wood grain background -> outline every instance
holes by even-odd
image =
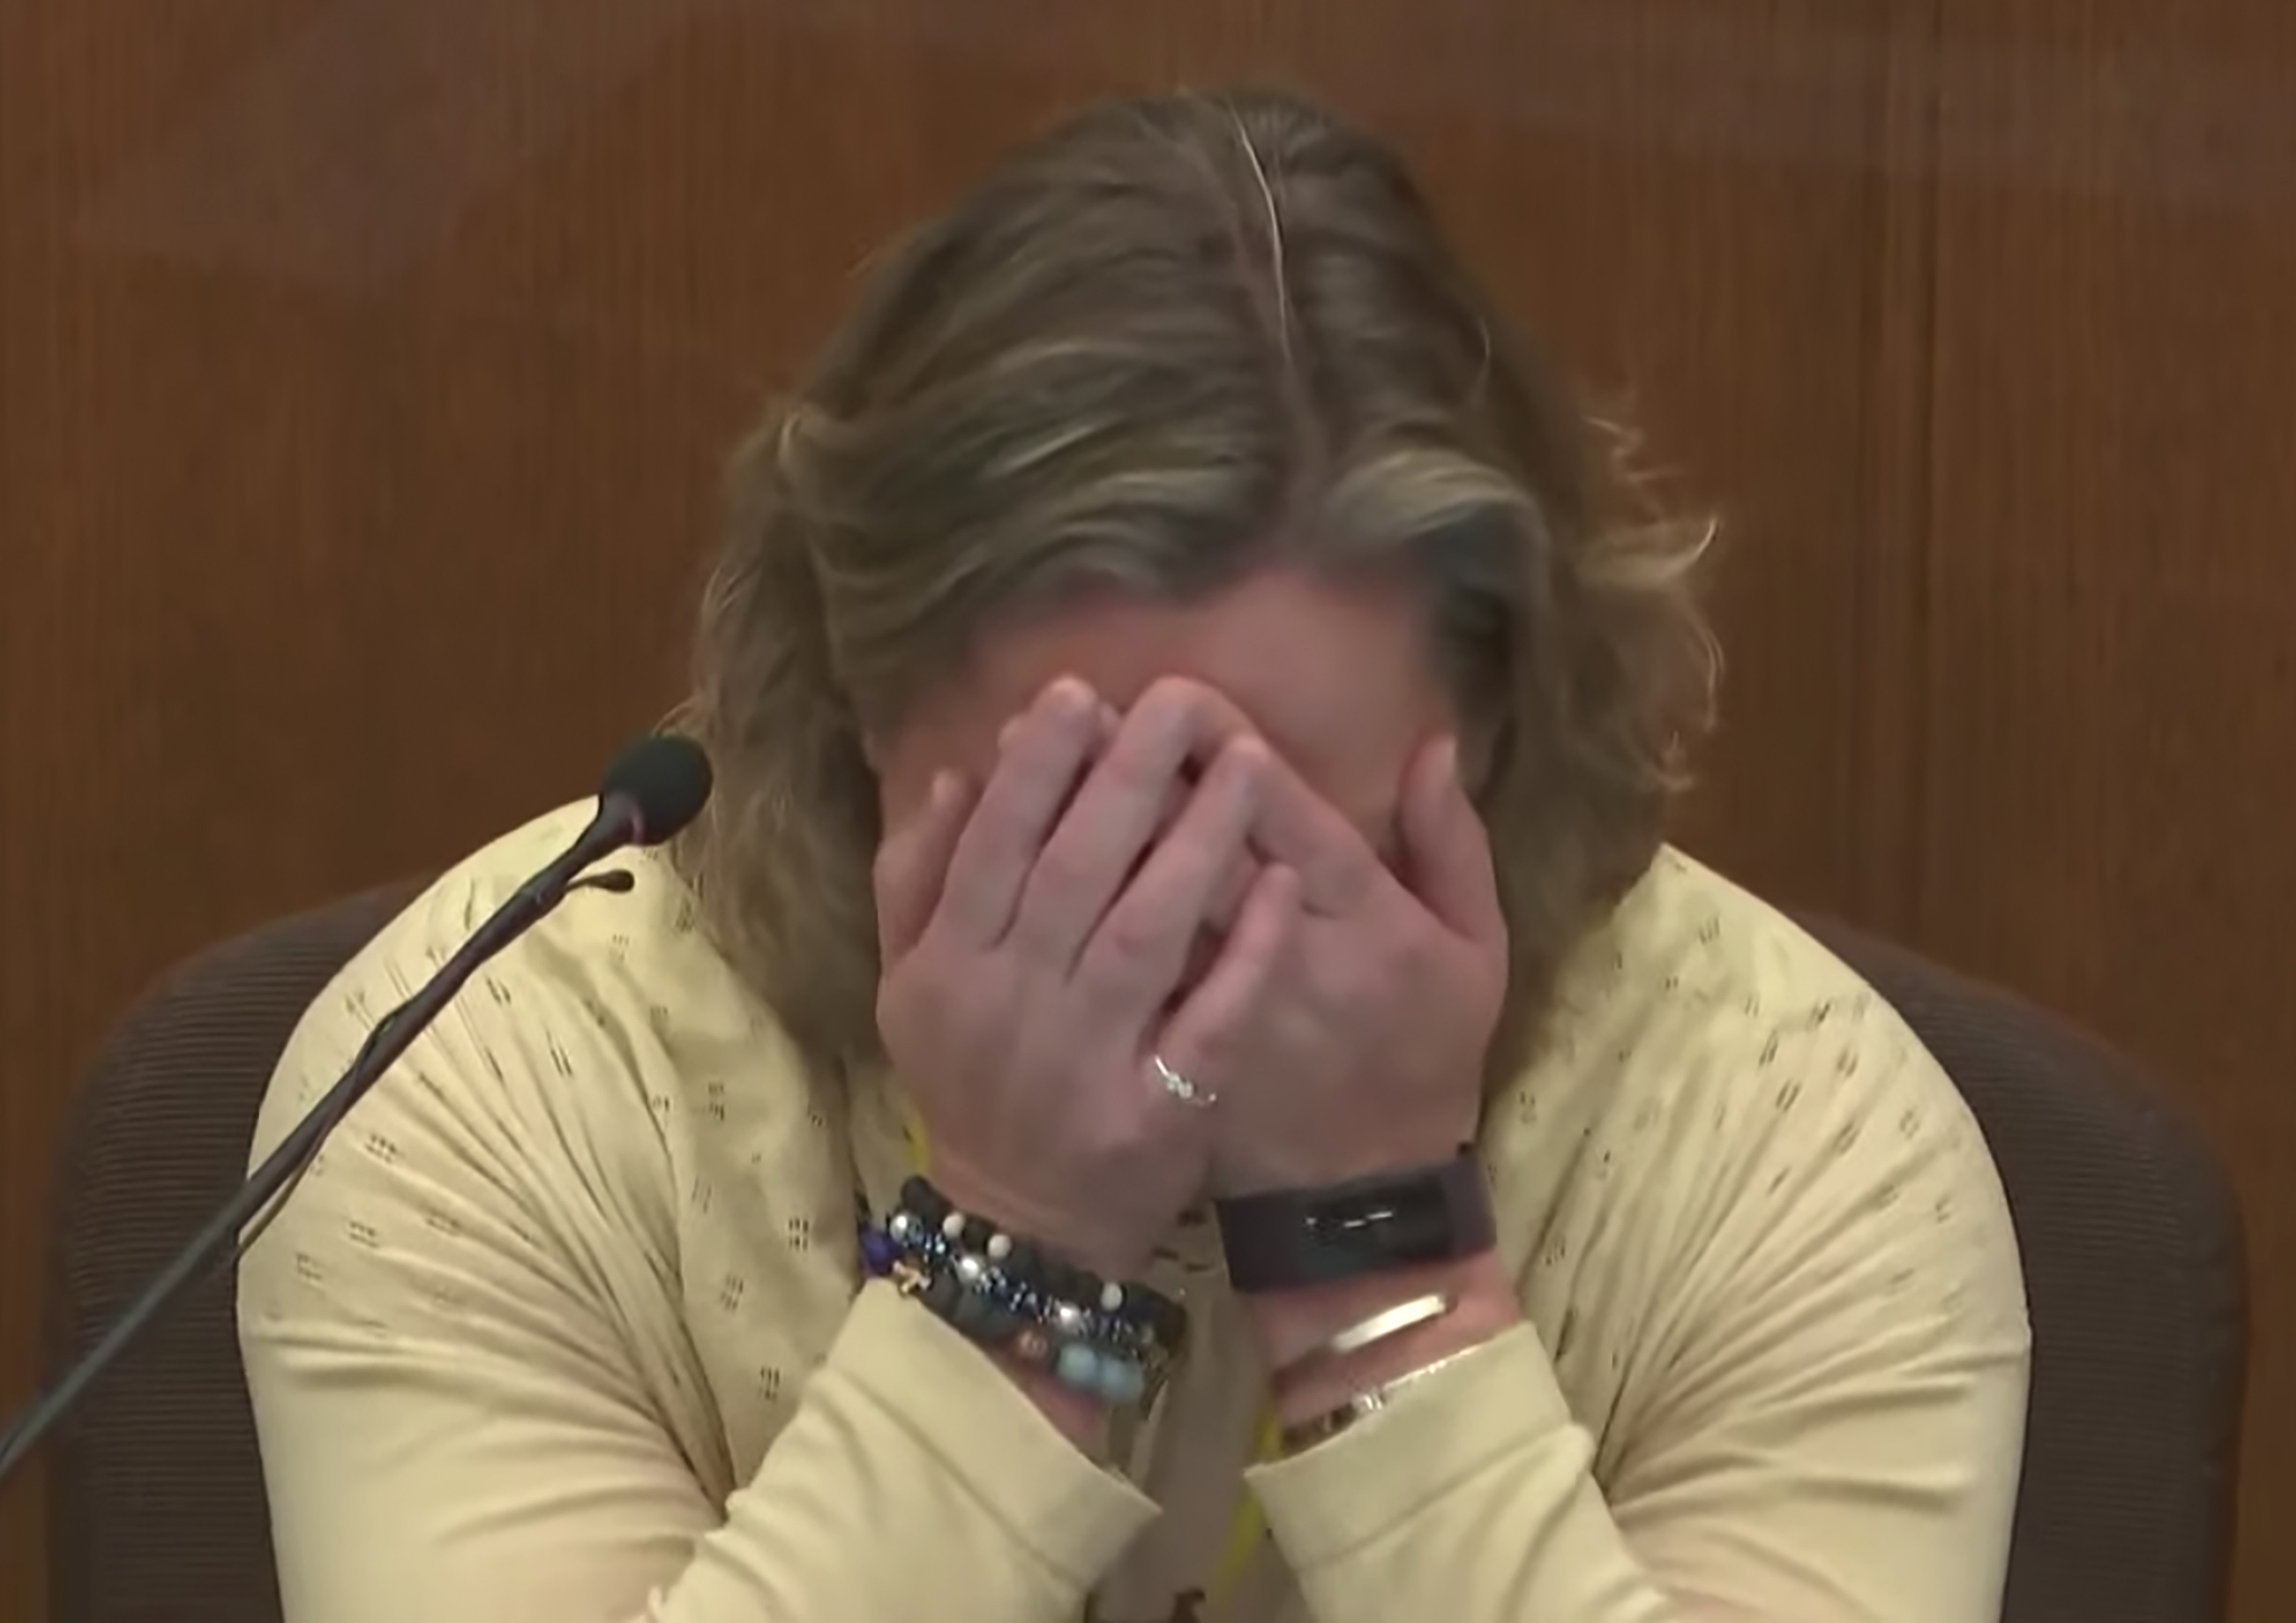
[[[2064,1009],[2151,1063],[2215,1134],[2245,1191],[2256,1265],[2257,1365],[2237,1615],[2251,1623],[2295,1610],[2296,1448],[2296,1007],[2284,933],[2296,898],[2296,8],[2270,0],[0,0],[0,1404],[29,1392],[49,1149],[67,1091],[106,1022],[165,963],[225,931],[446,857],[587,783],[599,758],[666,701],[729,441],[841,307],[868,250],[1056,111],[1106,90],[1271,79],[1316,90],[1405,141],[1490,276],[1577,377],[1642,422],[1690,499],[1728,515],[1729,710],[1688,843],[1778,899],[1830,908]],[[36,1495],[0,1501],[0,1619],[42,1616]]]

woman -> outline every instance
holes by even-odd
[[[668,858],[631,858],[632,894],[579,898],[481,978],[357,1112],[242,1273],[241,1318],[291,1623],[862,1623],[1187,1619],[1599,1623],[1723,1617],[1966,1623],[1997,1615],[2019,1458],[2028,1344],[2015,1245],[1991,1163],[1952,1086],[1888,1007],[1784,917],[1660,844],[1660,822],[1712,673],[1690,585],[1703,532],[1647,521],[1595,481],[1575,420],[1549,403],[1392,153],[1286,99],[1174,97],[1097,110],[1015,157],[886,266],[808,382],[743,458],[739,518],[707,601],[687,725],[713,752],[721,787],[707,822]],[[302,1024],[260,1124],[266,1149],[350,1058],[372,1022],[581,821],[572,807],[458,866],[357,961]]]

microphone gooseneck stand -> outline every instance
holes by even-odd
[[[176,1300],[184,1288],[217,1268],[235,1263],[281,1209],[329,1135],[482,966],[539,922],[578,889],[627,892],[634,883],[628,873],[614,872],[584,877],[583,870],[624,848],[657,844],[676,834],[699,814],[711,790],[710,766],[698,744],[665,734],[642,740],[624,753],[604,776],[596,815],[568,849],[516,890],[414,994],[381,1020],[345,1072],[96,1342],[11,1423],[0,1443],[0,1483],[4,1483],[89,1389]]]

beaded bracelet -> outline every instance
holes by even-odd
[[[905,1212],[871,1236],[866,1257],[873,1273],[891,1278],[901,1291],[972,1340],[1112,1404],[1144,1398],[1166,1360],[1152,1340],[1079,1305],[1055,1299],[1003,1274],[975,1253],[959,1250],[941,1231],[926,1227]]]
[[[1001,1273],[1063,1303],[1078,1304],[1152,1337],[1168,1349],[1177,1349],[1185,1339],[1186,1314],[1179,1304],[1146,1285],[1118,1283],[1063,1262],[976,1217],[962,1215],[926,1178],[914,1176],[904,1183],[896,1218],[903,1214],[939,1231],[952,1243],[996,1266]]]
[[[1159,1386],[1185,1334],[1186,1314],[1177,1303],[1145,1286],[1122,1286],[1067,1266],[955,1209],[923,1179],[911,1179],[903,1190],[901,1204],[881,1227],[865,1226],[861,1235],[863,1259],[872,1275],[885,1277],[968,1338],[1110,1403],[1142,1401]]]

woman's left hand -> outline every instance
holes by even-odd
[[[1251,991],[1246,1011],[1189,1007],[1168,1031],[1162,1059],[1216,1094],[1213,1193],[1219,1196],[1327,1185],[1365,1174],[1444,1160],[1475,1135],[1486,1053],[1507,990],[1507,938],[1485,830],[1459,779],[1456,742],[1444,737],[1423,748],[1406,775],[1398,816],[1399,857],[1392,872],[1360,833],[1278,760],[1271,762],[1255,853],[1284,880],[1275,960]],[[1201,988],[1208,993],[1226,980],[1216,965]]]

